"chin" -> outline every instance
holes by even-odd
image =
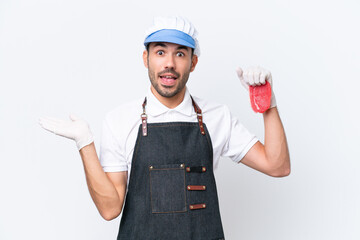
[[[157,93],[163,97],[170,98],[175,96],[181,91],[179,91],[174,87],[173,86],[171,90],[169,87],[161,87],[163,88],[158,91],[158,90],[155,91],[159,92]]]

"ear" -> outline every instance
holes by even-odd
[[[198,56],[197,55],[193,55],[192,58],[192,60],[190,72],[193,72],[198,62]]]
[[[143,62],[145,67],[148,68],[148,61],[147,60],[148,56],[148,52],[149,51],[145,50],[143,52]]]

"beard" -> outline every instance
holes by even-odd
[[[183,90],[188,80],[190,74],[190,70],[185,72],[181,78],[179,78],[180,74],[176,72],[172,69],[168,69],[163,71],[158,74],[155,74],[155,73],[151,68],[149,64],[148,65],[148,75],[152,85],[159,95],[163,97],[169,98],[173,97]],[[156,76],[159,76],[165,73],[171,73],[178,77],[177,78],[176,80],[179,83],[175,86],[165,86],[161,85],[159,81],[157,81],[158,77]]]

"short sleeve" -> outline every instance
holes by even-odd
[[[242,124],[239,119],[231,115],[230,111],[228,111],[230,123],[227,139],[225,146],[223,149],[222,156],[228,157],[233,161],[239,163],[243,158],[246,154],[257,141],[259,141],[257,137],[246,128]]]
[[[127,171],[128,169],[127,163],[124,152],[124,148],[119,144],[110,127],[105,117],[102,124],[102,130],[100,146],[100,164],[102,165],[104,172],[114,172]]]

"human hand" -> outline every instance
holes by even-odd
[[[57,135],[65,137],[71,139],[75,141],[78,149],[79,150],[85,146],[93,142],[93,136],[89,127],[88,123],[84,120],[79,118],[72,114],[69,115],[71,121],[69,121],[48,117],[40,117],[38,122],[44,129],[53,133]]]
[[[256,67],[251,67],[244,70],[244,72],[239,66],[236,71],[241,83],[246,90],[249,91],[249,86],[255,87],[258,86],[266,84],[268,81],[271,87],[271,99],[270,108],[275,107],[276,107],[276,99],[273,91],[272,80],[271,72],[259,66]]]

